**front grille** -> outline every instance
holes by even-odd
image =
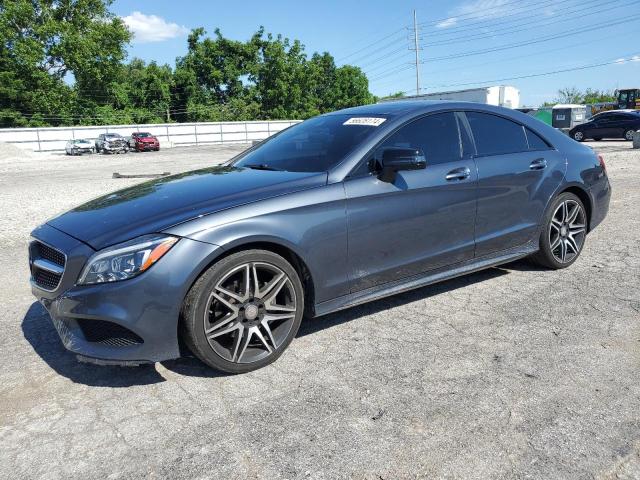
[[[64,268],[65,264],[65,255],[61,252],[49,246],[39,242],[35,242],[34,247],[35,252],[34,258],[40,258],[51,261],[51,262]]]
[[[51,291],[56,289],[59,285],[63,274],[66,262],[66,257],[62,252],[39,241],[35,241],[30,244],[29,253],[32,279],[36,285],[45,290]]]
[[[77,322],[85,338],[89,342],[98,343],[104,345],[116,347],[125,347],[144,343],[141,337],[127,328],[112,322],[101,320],[79,319]]]
[[[33,278],[36,284],[41,287],[47,290],[55,290],[60,282],[61,275],[45,270],[34,268]]]

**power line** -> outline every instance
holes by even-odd
[[[443,41],[431,42],[429,46],[437,46],[450,45],[460,43],[465,43],[482,39],[505,35],[513,33],[517,33],[541,26],[545,27],[556,24],[566,22],[564,16],[579,12],[585,12],[584,7],[576,10],[564,12],[561,16],[550,17],[555,20],[550,21],[546,19],[542,21],[539,19],[518,24],[514,24],[508,27],[474,35],[457,37]],[[601,13],[610,11],[610,8],[606,8],[573,16],[572,20],[583,18]],[[618,2],[620,0],[611,0],[611,1],[601,3],[595,7]],[[635,1],[617,6],[620,8],[639,3]]]
[[[378,76],[371,80],[369,81],[374,82],[376,82],[384,78],[386,78],[396,73],[398,73],[402,72],[411,68],[415,68],[412,66],[414,65],[409,63],[402,68],[399,69],[396,67]]]
[[[69,119],[83,119],[102,120],[106,117],[114,117],[125,118],[137,113],[148,114],[161,114],[162,116],[166,115],[167,110],[139,110],[132,112],[121,110],[116,110],[106,113],[102,116],[90,115],[61,115],[55,116],[34,112],[18,112],[14,111],[10,113],[16,113],[22,116],[30,118],[36,117],[46,119],[56,119],[60,120]],[[229,110],[238,110],[238,107],[230,107],[226,105],[194,105],[188,108],[176,109],[169,109],[168,113],[177,115],[191,113],[200,110],[205,110],[217,108],[221,106]]]
[[[381,49],[379,46],[383,41],[393,37],[398,36],[399,33],[404,32],[407,27],[403,27],[347,55],[337,58],[336,61],[341,63],[345,60],[373,47],[378,47],[376,53],[378,53]],[[439,21],[445,20],[451,17],[445,17],[445,18],[431,22],[423,22],[419,24],[420,26],[439,23]],[[501,8],[513,4],[522,4],[522,1],[515,0],[514,1],[505,3],[499,6]],[[462,14],[455,17],[457,18],[472,17],[478,14],[476,13],[470,13],[468,14]],[[397,39],[381,48],[383,49],[396,43]],[[365,57],[360,57],[355,60],[350,61],[353,63],[358,63],[359,59]],[[499,7],[490,7],[482,11],[492,10]],[[563,0],[558,3],[563,3],[563,1],[571,1],[569,0]],[[553,0],[547,0],[548,2],[553,3]],[[369,55],[365,55],[366,58]]]
[[[593,24],[570,30],[560,34],[551,35],[533,40],[529,40],[490,48],[431,58],[424,63],[441,61],[480,55],[515,48],[537,44],[582,33],[592,33],[593,31],[627,23],[637,20],[640,15],[635,15],[623,20],[601,24]]]
[[[560,69],[541,73],[537,73],[517,76],[499,78],[473,82],[466,82],[447,84],[432,85],[430,88],[437,88],[463,86],[476,85],[480,86],[486,84],[499,83],[499,82],[523,79],[532,78],[557,74],[583,70],[605,66],[612,65],[618,65],[622,63],[640,61],[640,60],[637,60],[638,52],[630,55],[626,58],[622,57],[616,60],[605,62],[592,64],[569,68]]]
[[[544,72],[507,77],[497,78],[486,80],[470,82],[464,82],[445,84],[439,84],[427,86],[423,84],[422,89],[435,88],[462,87],[467,86],[475,86],[480,87],[484,85],[498,83],[506,81],[525,79],[559,74],[596,68],[613,65],[620,65],[629,62],[639,62],[638,57],[639,53],[635,53],[625,55],[618,59],[612,61],[602,62],[574,67],[560,69]]]
[[[482,18],[482,16],[486,16],[488,12],[497,9],[502,9],[511,5],[522,6],[523,2],[520,0],[515,0],[513,1],[505,2],[495,6],[482,9],[480,12],[476,11],[467,13],[466,14],[452,15],[438,19],[426,22],[422,22],[420,26],[437,26],[443,22],[450,20],[471,19],[475,17]],[[529,4],[532,5],[537,5],[537,1],[534,1]]]
[[[474,22],[465,24],[455,27],[437,28],[437,30],[433,30],[431,36],[438,37],[461,33],[469,31],[476,30],[480,27],[485,26],[489,26],[493,27],[505,24],[519,20],[519,18],[503,21],[506,18],[516,17],[533,13],[539,13],[541,8],[549,6],[556,7],[568,3],[574,3],[576,0],[562,0],[558,1],[550,0],[545,0],[541,2],[536,2],[531,5],[527,5],[520,9],[516,9],[511,13],[506,14],[493,18],[488,18]],[[583,3],[591,3],[597,0],[591,0]],[[576,6],[580,4],[579,1]]]
[[[614,38],[619,38],[627,32],[617,32],[612,35],[603,36],[585,40],[575,43],[567,44],[557,48],[540,50],[527,54],[527,58],[540,55],[547,55],[551,53],[569,49],[576,47],[583,47],[583,46],[595,43],[600,43],[604,40]],[[495,60],[487,61],[481,63],[467,64],[461,67],[456,67],[443,69],[439,68],[437,73],[451,72],[455,71],[468,70],[471,68],[480,67],[498,63],[503,64],[508,61],[513,60],[521,60],[523,55],[518,55],[505,58],[500,58]],[[635,33],[635,29],[634,31],[628,33]]]
[[[397,44],[397,40],[390,44],[386,45],[375,53],[385,52],[382,54],[370,59],[363,64],[358,65],[370,75],[375,71],[388,66],[388,59],[393,55],[402,51],[403,47],[396,48],[392,51],[387,51],[391,47]],[[430,42],[429,46],[436,46],[441,44],[458,43],[463,43],[468,41],[475,40],[475,37],[469,37],[467,36],[459,40],[455,38],[447,40],[446,42],[436,42],[434,43]],[[457,58],[460,56],[469,56],[466,52],[465,54],[451,55],[444,57],[436,57],[431,61],[453,58]],[[599,11],[587,13],[578,17],[580,18],[599,13],[604,10],[599,10]],[[506,48],[501,47],[495,48],[487,49],[487,53],[491,51],[498,51]],[[478,39],[493,35],[493,32],[488,34],[484,34],[476,36]],[[546,24],[553,24],[562,22],[564,20],[557,20],[553,22],[546,21]],[[539,22],[539,19],[534,22],[530,21],[518,26]],[[612,0],[604,4],[610,4],[620,0]],[[510,30],[509,31],[505,31],[501,34],[513,33],[515,32]],[[381,62],[385,62],[386,60],[387,64],[375,65]],[[373,81],[377,79],[378,75],[374,76],[376,77],[369,79]],[[594,25],[595,29],[601,25]],[[591,0],[590,4],[597,0]],[[574,11],[568,11],[569,15]],[[513,26],[507,28],[513,29],[515,27]],[[521,45],[526,46],[526,42]],[[574,28],[571,32],[575,32]],[[543,41],[547,41],[546,37]],[[424,64],[428,62],[420,62]],[[551,37],[547,40],[553,39]],[[514,48],[510,46],[507,48]],[[507,30],[503,28],[502,30]]]
[[[382,38],[348,55],[336,59],[336,63],[337,62],[343,63],[344,60],[353,56],[372,47],[377,45],[383,41],[394,36],[401,32],[404,32],[406,27],[403,27]]]
[[[377,49],[376,51],[361,58],[365,60],[363,63],[358,60],[351,62],[351,64],[360,66],[362,68],[367,65],[372,65],[376,63],[382,59],[386,59],[388,55],[391,55],[400,51],[405,50],[406,46],[404,39],[398,39],[403,41],[401,42],[402,46],[398,48],[399,43],[398,40]],[[366,61],[374,55],[377,55],[387,50],[392,47],[396,47],[396,49],[391,52],[388,52],[380,56],[375,57],[377,60],[370,61]]]
[[[392,66],[397,66],[409,63],[413,64],[412,60],[413,56],[409,50],[407,50],[403,54],[390,62],[382,63],[374,67],[364,70],[367,75],[371,75],[372,73],[377,71],[383,68],[388,69]],[[372,76],[375,77],[383,72],[379,72]],[[396,62],[400,59],[400,63]],[[384,73],[387,70],[383,70]]]

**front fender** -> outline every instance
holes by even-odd
[[[343,184],[339,183],[299,192],[229,209],[181,224],[166,230],[167,233],[221,246],[225,251],[254,243],[272,243],[288,249],[300,257],[308,267],[314,282],[316,302],[326,301],[349,293],[349,277],[347,251],[347,230]]]

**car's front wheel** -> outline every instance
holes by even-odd
[[[583,248],[587,232],[587,217],[585,208],[581,200],[574,194],[567,192],[558,196],[553,202],[545,217],[544,226],[539,239],[540,249],[533,257],[534,261],[548,268],[559,269],[568,267],[578,258]]]
[[[276,360],[292,341],[299,328],[304,310],[304,291],[299,277],[292,265],[279,255],[265,250],[249,250],[230,255],[213,265],[195,282],[184,301],[181,318],[184,339],[191,351],[206,364],[216,369],[230,373],[243,373],[263,367]]]

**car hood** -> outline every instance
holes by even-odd
[[[93,147],[93,145],[92,143],[87,141],[88,142],[78,142],[71,144],[72,148],[73,146],[82,148]]]
[[[158,140],[154,137],[143,137],[141,138],[140,137],[136,138],[137,141],[145,143],[152,143],[157,141]]]
[[[154,179],[95,199],[48,221],[49,225],[86,243],[97,250],[142,235],[161,231],[178,224],[214,212],[284,194],[324,185],[327,181],[327,173],[270,171],[220,166]]]

